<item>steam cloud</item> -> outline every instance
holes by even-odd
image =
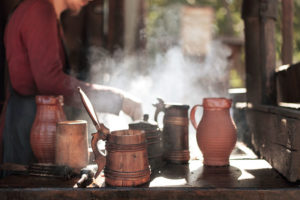
[[[149,118],[153,119],[155,108],[151,105],[157,102],[156,98],[160,97],[167,103],[178,103],[190,105],[201,104],[204,97],[228,97],[229,81],[229,68],[228,58],[232,51],[220,41],[216,40],[211,41],[208,46],[206,55],[202,58],[192,58],[186,55],[183,51],[178,38],[181,17],[177,14],[183,9],[180,5],[175,5],[160,11],[165,16],[158,20],[152,37],[147,38],[147,50],[157,50],[153,56],[153,52],[133,54],[129,55],[123,51],[119,50],[112,56],[100,48],[91,47],[89,57],[91,67],[90,72],[90,82],[116,87],[128,92],[140,99],[143,104],[143,109],[144,113],[149,114]],[[122,113],[118,116],[99,113],[99,118],[110,130],[127,129],[131,119]],[[191,157],[197,157],[201,154],[196,143],[195,130],[191,125],[189,128],[189,137]],[[202,114],[200,110],[196,114],[196,119],[200,120]],[[162,121],[160,116],[159,121]],[[157,11],[160,12],[159,7]]]
[[[219,41],[213,41],[210,46],[204,61],[187,58],[184,54],[179,46],[171,48],[163,54],[156,55],[152,66],[146,66],[145,62],[141,67],[141,60],[148,60],[147,55],[129,56],[123,56],[120,52],[112,57],[103,56],[103,52],[98,49],[93,49],[91,53],[91,60],[93,63],[91,69],[91,82],[101,84],[112,86],[125,90],[139,98],[143,103],[144,112],[149,114],[150,116],[154,114],[154,107],[151,105],[156,102],[156,98],[159,97],[165,100],[165,102],[173,102],[192,105],[201,103],[204,97],[227,97],[228,87],[228,57],[231,53],[229,49]]]
[[[100,49],[93,49],[91,53],[91,59],[94,62],[91,68],[91,82],[101,84],[112,86],[125,90],[139,98],[143,104],[143,112],[149,114],[151,120],[156,109],[151,105],[157,102],[156,98],[160,96],[166,103],[171,102],[186,104],[192,106],[196,104],[201,104],[204,97],[228,97],[228,74],[229,72],[227,59],[231,52],[228,48],[219,41],[213,41],[209,47],[207,55],[203,61],[188,58],[184,54],[179,46],[168,49],[164,54],[157,54],[154,59],[153,65],[147,66],[144,60],[148,60],[147,55],[131,56],[123,56],[121,51],[111,57],[106,57]],[[126,115],[121,113],[121,115],[117,116],[106,114],[99,114],[99,119],[112,130],[122,129],[126,129],[131,121]],[[192,158],[201,155],[196,143],[195,130],[191,125],[189,129],[190,134],[189,138]],[[196,115],[196,119],[200,120],[201,116],[201,110]]]

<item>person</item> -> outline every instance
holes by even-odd
[[[142,118],[142,107],[139,100],[122,90],[116,88],[84,82],[64,73],[64,68],[68,65],[62,40],[63,36],[62,30],[60,26],[60,16],[62,12],[69,9],[74,13],[79,13],[80,9],[92,0],[23,0],[18,6],[12,14],[6,26],[4,38],[10,83],[10,88],[6,106],[1,121],[5,125],[0,132],[3,136],[3,163],[7,162],[27,165],[35,161],[30,145],[30,132],[35,116],[36,107],[35,100],[35,95],[63,95],[65,104],[84,109],[77,88],[80,86],[93,102],[96,111],[117,114],[122,111],[135,120]]]

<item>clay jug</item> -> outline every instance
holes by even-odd
[[[203,155],[204,161],[203,160],[204,165],[213,166],[224,166],[229,165],[229,157],[235,145],[237,138],[236,132],[236,128],[235,124],[230,115],[229,110],[231,106],[231,100],[224,98],[203,98],[203,105],[196,105],[191,109],[190,117],[192,124],[197,131],[196,137],[198,145]],[[195,119],[195,113],[198,106],[203,106],[203,113],[202,118],[198,126]]]
[[[31,130],[30,141],[32,150],[37,159],[39,163],[55,163],[55,152],[56,130],[56,126],[57,122],[64,121],[66,120],[65,114],[62,108],[63,104],[63,96],[53,97],[55,96],[36,96],[36,100],[37,108],[35,119]]]

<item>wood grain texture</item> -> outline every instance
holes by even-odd
[[[299,117],[300,111],[284,108],[272,106],[258,106],[247,110],[247,118],[250,129],[252,135],[253,145],[256,151],[264,158],[277,170],[285,177],[290,181],[294,182],[300,179],[300,172],[299,168],[300,164],[300,140],[299,136],[298,131],[300,127],[300,121]],[[298,115],[297,117],[296,112]]]
[[[293,33],[294,27],[293,29],[294,7],[294,1],[292,0],[283,0],[285,1],[281,1],[282,9],[282,35],[282,50],[281,54],[282,64],[292,64],[293,62]]]

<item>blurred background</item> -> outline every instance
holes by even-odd
[[[200,104],[204,97],[231,97],[230,90],[233,94],[236,88],[240,93],[245,91],[245,79],[244,48],[244,25],[241,16],[242,1],[237,0],[105,0],[95,0],[81,10],[78,16],[73,16],[68,12],[63,13],[61,20],[65,35],[64,41],[68,49],[68,56],[70,64],[69,73],[82,80],[121,88],[137,96],[143,103],[144,112],[149,114],[152,120],[155,109],[152,105],[158,96],[166,102],[174,102],[191,105]],[[5,51],[3,43],[4,27],[9,14],[19,0],[1,0],[0,7],[0,110],[5,100],[5,81],[7,77],[5,70]],[[300,56],[300,1],[296,0],[294,4],[294,61],[299,62]],[[111,129],[119,129],[127,126],[129,119],[122,120],[118,117],[105,115],[103,119]],[[276,36],[277,66],[281,66],[281,21],[278,19]],[[69,118],[82,118],[81,112],[71,109]],[[278,15],[282,15],[280,6]],[[113,119],[118,119],[117,124]]]

